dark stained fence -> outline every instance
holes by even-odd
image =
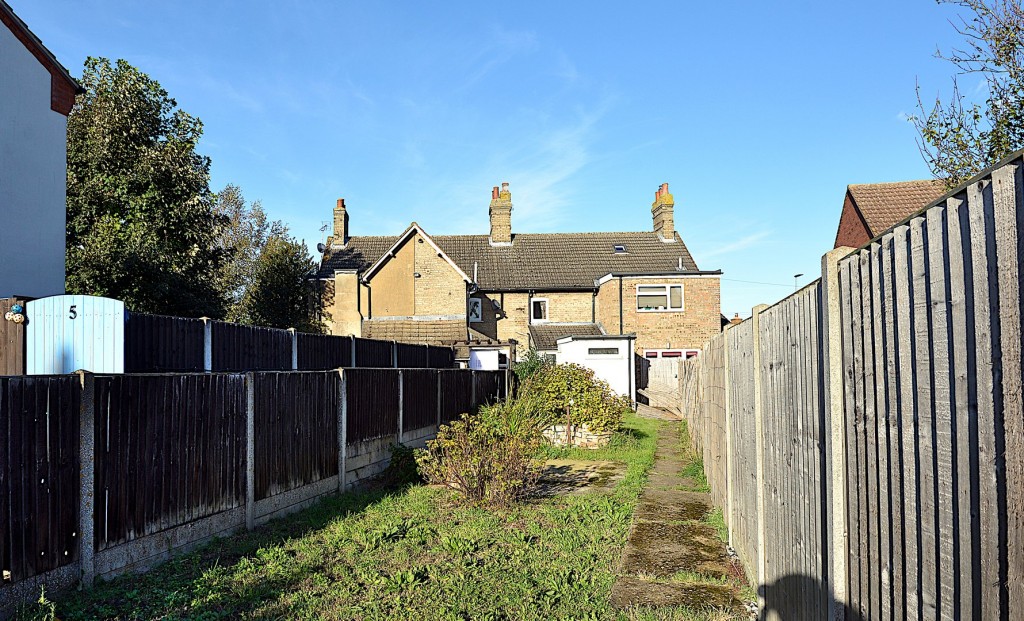
[[[473,375],[474,388],[473,392],[474,400],[473,406],[488,405],[492,404],[503,398],[503,394],[505,386],[505,375],[503,371],[476,371]]]
[[[402,369],[403,409],[403,430],[405,431],[427,427],[437,424],[438,405],[438,372],[430,369]]]
[[[95,380],[95,534],[97,550],[240,506],[245,500],[245,376],[240,374],[97,376]]]
[[[80,381],[78,376],[34,376],[30,377],[0,377],[0,569],[9,573],[13,583],[76,561],[79,556],[79,493]]]
[[[461,414],[471,412],[473,408],[472,397],[472,387],[473,379],[470,371],[463,370],[438,370],[440,386],[441,402],[440,420],[443,424],[459,418]]]
[[[427,368],[429,351],[427,345],[420,345],[401,343],[396,343],[395,348],[396,348],[397,366],[400,368]]]
[[[21,298],[0,298],[0,376],[9,375],[23,375],[25,371],[25,324],[4,320],[4,315],[16,304],[24,307],[28,300]]]
[[[298,370],[327,370],[351,366],[352,342],[352,337],[301,333],[296,333],[297,359]]]
[[[455,352],[452,347],[436,346],[427,346],[428,354],[428,367],[438,369],[451,369],[455,367]]]
[[[253,375],[254,421],[254,490],[256,499],[264,499],[275,494],[297,488],[338,474],[338,433],[337,424],[340,405],[340,379],[337,371],[319,372],[258,373]]]
[[[156,372],[200,372],[204,370],[204,325],[202,320],[128,312],[126,317],[124,337],[125,338],[124,367],[126,373]]]
[[[281,370],[292,369],[292,334],[286,330],[248,326],[216,321],[211,324],[212,371],[242,371]]]
[[[389,368],[394,366],[393,351],[394,342],[390,341],[382,341],[359,338],[355,338],[355,366],[359,368]]]
[[[396,435],[398,431],[399,399],[398,371],[391,369],[360,369],[345,370],[347,398],[347,439],[349,443]]]

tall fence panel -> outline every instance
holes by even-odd
[[[96,376],[95,381],[95,536],[96,551],[242,505],[244,501],[246,425],[244,374],[216,374],[212,375],[140,375]]]
[[[505,373],[502,371],[477,371],[472,374],[474,384],[472,393],[473,395],[473,407],[493,404],[503,398],[505,383]]]
[[[217,321],[213,321],[211,327],[211,355],[213,371],[251,371],[292,369],[292,334],[285,330],[248,326]]]
[[[701,426],[702,435],[705,440],[702,447],[704,465],[713,500],[718,507],[725,507],[727,503],[728,485],[726,447],[726,374],[724,336],[718,335],[709,342],[704,355],[705,388]]]
[[[78,376],[0,377],[0,570],[10,573],[10,581],[17,582],[75,561],[79,558],[78,534],[81,530],[79,522],[79,407],[81,393]]]
[[[351,366],[352,342],[352,337],[343,336],[296,333],[297,359],[298,370],[327,370]]]
[[[124,329],[125,365],[125,373],[152,372],[200,372],[204,370],[204,324],[202,320],[127,312]]]
[[[427,345],[428,359],[427,367],[438,369],[450,369],[455,367],[455,350],[451,347]]]
[[[349,443],[396,435],[399,430],[399,374],[393,370],[360,368],[345,371],[347,391],[347,434]]]
[[[394,367],[394,347],[395,343],[391,341],[383,341],[359,338],[355,338],[355,358],[354,365],[360,368],[383,368]]]
[[[756,580],[758,542],[757,499],[760,492],[757,475],[754,399],[754,369],[753,350],[754,342],[752,322],[747,321],[727,331],[725,335],[729,366],[727,370],[730,394],[729,433],[731,437],[730,460],[732,471],[729,475],[731,487],[731,508],[726,506],[726,517],[732,533],[732,544],[744,565],[748,576],[752,581]],[[696,390],[691,385],[696,374],[689,370],[698,368],[695,363],[681,365],[687,392]]]
[[[823,584],[826,579],[822,483],[823,479],[823,434],[824,416],[821,389],[819,310],[820,282],[816,282],[761,313],[759,338],[763,415],[763,492],[764,522],[772,526],[764,532],[765,582],[782,583],[794,576],[801,576],[810,583]],[[766,591],[765,604],[783,619],[819,619],[827,616],[827,601],[824,589],[801,589],[794,593],[774,589]]]
[[[436,425],[438,417],[439,394],[438,389],[439,380],[437,371],[426,369],[402,369],[403,417],[403,430],[410,430],[423,428]]]
[[[473,380],[472,373],[456,370],[439,370],[439,376],[441,400],[440,423],[446,423],[456,419],[462,414],[471,412],[473,408],[472,390]]]
[[[337,475],[338,471],[338,414],[340,406],[340,381],[337,371],[294,373],[290,372],[256,373],[252,375],[254,407],[254,497],[259,500]]]

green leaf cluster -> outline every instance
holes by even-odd
[[[66,288],[69,292],[120,298],[133,310],[175,315],[222,317],[225,311],[225,297],[216,279],[227,255],[217,242],[226,220],[213,210],[214,196],[209,187],[210,159],[195,152],[203,127],[200,120],[181,110],[159,83],[121,59],[114,64],[103,58],[88,58],[80,81],[86,92],[79,97],[68,119]]]
[[[525,380],[520,387],[520,394],[535,394],[539,400],[539,407],[547,424],[563,423],[574,426],[586,425],[590,431],[599,433],[617,431],[621,425],[623,415],[632,408],[628,398],[617,395],[606,381],[597,378],[592,370],[577,364],[547,365]]]

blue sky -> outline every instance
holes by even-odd
[[[906,115],[914,111],[916,79],[927,96],[949,92],[951,66],[933,56],[937,47],[947,50],[959,40],[949,21],[956,11],[933,0],[775,3],[446,2],[358,3],[290,1],[7,0],[75,76],[88,55],[126,59],[159,81],[181,106],[206,124],[200,151],[211,157],[214,190],[234,182],[313,247],[337,197],[347,198],[353,235],[396,234],[415,219],[431,234],[486,233],[490,187],[508,180],[514,198],[513,231],[646,230],[652,227],[650,207],[657,185],[667,181],[676,200],[676,225],[701,269],[723,269],[722,312],[748,314],[753,304],[773,302],[791,291],[794,273],[819,274],[821,255],[832,246],[846,184],[928,178]]]

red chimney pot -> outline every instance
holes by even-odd
[[[499,190],[498,186],[494,186],[492,190],[492,199],[497,199],[499,196]]]
[[[340,208],[344,208],[345,206],[345,200],[344,198],[341,198],[337,199],[337,207]]]

